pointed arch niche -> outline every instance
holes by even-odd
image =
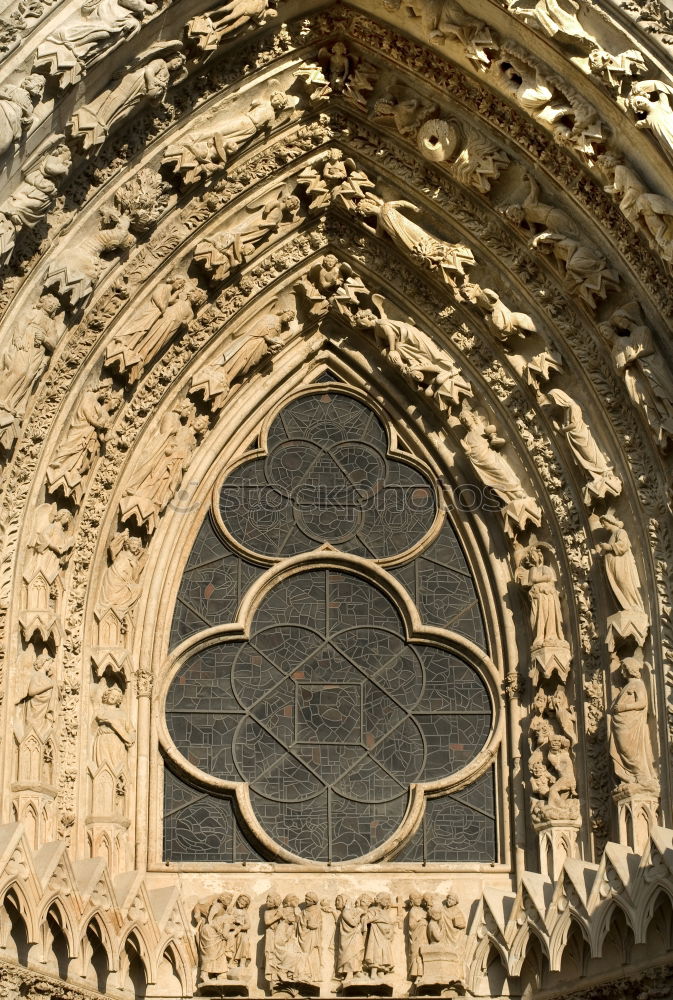
[[[139,614],[137,663],[150,665],[155,679],[147,747],[139,721],[138,769],[149,768],[149,801],[138,801],[135,832],[138,850],[149,843],[149,866],[195,871],[273,863],[285,866],[396,864],[490,870],[511,866],[511,818],[517,793],[507,803],[507,713],[501,686],[518,658],[508,599],[506,544],[497,503],[488,514],[454,504],[460,480],[452,468],[454,445],[444,419],[401,378],[387,377],[353,348],[353,339],[327,321],[312,333],[304,327],[273,361],[273,368],[239,389],[196,456],[182,490],[167,512],[147,572],[151,585]]]

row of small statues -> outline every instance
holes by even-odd
[[[299,896],[268,894],[262,913],[264,937],[265,977],[272,989],[283,983],[319,984],[327,977],[326,968],[328,961],[334,976],[345,987],[355,982],[380,983],[396,973],[396,936],[398,929],[405,925],[408,961],[407,976],[416,983],[461,984],[464,977],[463,961],[466,921],[455,895],[448,893],[443,899],[435,894],[412,893],[405,906],[386,892],[363,893],[353,900],[339,894],[333,903],[309,891],[301,903]],[[249,895],[225,892],[198,904],[193,911],[202,985],[246,980],[252,954]]]

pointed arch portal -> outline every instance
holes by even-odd
[[[0,31],[0,649],[2,700],[0,882],[13,889],[0,913],[0,969],[21,991],[34,973],[128,996],[180,989],[186,995],[367,995],[586,996],[629,975],[644,990],[668,988],[669,912],[652,913],[652,886],[670,881],[671,534],[673,169],[671,17],[666,4],[625,5],[609,0],[349,0],[38,1],[6,6]],[[52,906],[63,934],[38,928]],[[602,945],[613,905],[621,916]]]

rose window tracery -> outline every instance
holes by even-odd
[[[451,626],[483,645],[483,633],[474,584],[454,532],[438,510],[437,492],[429,476],[399,452],[391,453],[387,429],[370,407],[342,392],[320,391],[291,400],[272,421],[262,447],[226,473],[214,509],[198,536],[178,598],[175,638],[187,637],[165,701],[167,732],[172,745],[165,785],[166,855],[172,860],[189,860],[190,844],[218,838],[207,817],[226,813],[227,844],[235,843],[229,828],[239,826],[251,852],[261,849],[234,803],[236,789],[245,786],[252,811],[263,832],[262,854],[272,842],[293,856],[319,862],[353,860],[381,847],[403,826],[416,790],[431,787],[441,808],[427,811],[445,832],[455,825],[454,843],[481,861],[495,852],[493,778],[487,769],[452,796],[451,777],[468,770],[490,738],[493,721],[491,698],[481,668],[460,644]],[[251,571],[253,554],[274,568],[274,576],[254,605],[246,633],[231,631],[239,605],[265,568]],[[400,583],[434,633],[411,634]],[[404,848],[426,857],[426,816]],[[214,589],[230,590],[212,605]],[[451,860],[452,847],[444,844],[442,860]],[[374,578],[365,578],[366,565],[371,564]],[[475,828],[471,846],[465,832]],[[310,551],[317,564],[305,564]],[[190,765],[182,775],[181,759]]]

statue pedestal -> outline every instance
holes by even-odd
[[[371,979],[363,975],[361,978],[355,979],[350,983],[342,985],[339,991],[340,996],[361,997],[392,997],[394,992],[392,982],[387,978]]]
[[[659,798],[656,790],[634,784],[633,786],[621,785],[613,793],[613,800],[617,807],[618,833],[619,842],[628,846],[637,853],[642,854],[648,845],[651,831],[658,823]]]
[[[558,877],[566,859],[580,857],[577,842],[578,832],[581,826],[581,819],[547,819],[533,824],[538,837],[539,857],[541,874],[554,882]]]
[[[221,975],[216,977],[200,981],[197,988],[197,996],[206,997],[222,998],[227,997],[247,997],[249,994],[249,988],[247,983],[237,979],[231,978],[225,975]]]

